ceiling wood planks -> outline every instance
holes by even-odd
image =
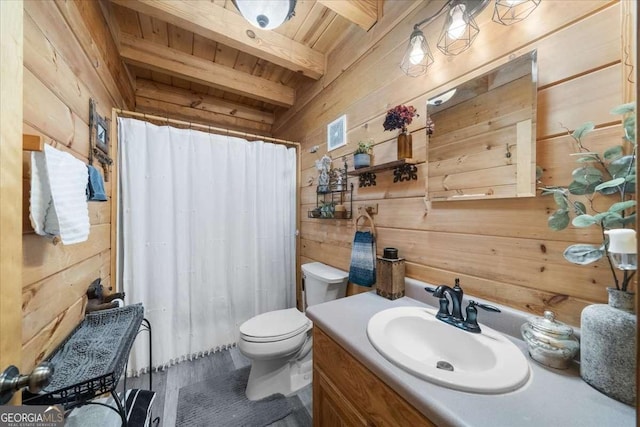
[[[274,32],[260,30],[251,26],[243,17],[229,10],[211,3],[198,1],[193,2],[185,1],[179,2],[164,0],[112,0],[117,4],[126,7],[186,29],[207,38],[216,40],[229,46],[267,60],[281,66],[295,71],[314,79],[318,79],[324,74],[325,64],[325,59],[323,54],[293,40]],[[249,30],[253,33],[255,37],[250,37]]]
[[[123,33],[120,36],[122,58],[128,63],[161,72],[193,82],[230,91],[237,94],[262,100],[276,105],[285,106],[293,105],[295,92],[292,88],[238,71],[233,69],[160,44],[151,42]]]
[[[367,31],[373,26],[382,15],[382,1],[378,0],[352,0],[348,1],[340,0],[318,0],[318,2]]]
[[[329,55],[344,39],[364,30],[352,22],[358,20],[369,29],[379,17],[383,0],[357,0],[351,11],[344,8],[338,13],[318,0],[297,0],[295,16],[273,31],[262,31],[248,23],[231,0],[186,0],[182,1],[160,0],[99,0],[100,7],[135,91],[136,111],[155,112],[165,115],[174,113],[184,119],[253,132],[270,133],[276,115],[290,109],[296,100],[296,90],[303,94],[309,83],[325,77]],[[363,24],[365,14],[370,23]]]

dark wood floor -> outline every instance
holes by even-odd
[[[161,372],[153,372],[153,389],[156,393],[156,398],[153,407],[153,418],[160,416],[160,426],[169,427],[175,427],[177,410],[179,389],[187,385],[192,384],[228,371],[230,369],[238,369],[250,365],[250,360],[244,357],[235,346],[229,350],[225,350],[203,357],[175,365]],[[271,427],[306,427],[311,425],[312,403],[312,397],[311,384],[297,393],[303,407],[295,408],[293,412],[285,418],[272,424]],[[149,389],[149,378],[147,374],[141,376],[127,379],[126,384],[127,389],[137,388],[144,389]],[[124,381],[120,381],[120,388],[124,387]]]

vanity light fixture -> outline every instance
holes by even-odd
[[[292,17],[294,14],[296,0],[233,0],[234,4],[244,18],[257,28],[268,30],[276,28]]]
[[[413,78],[424,74],[434,61],[433,57],[421,27],[429,24],[447,12],[445,22],[436,47],[446,55],[458,55],[469,48],[479,33],[479,28],[474,18],[488,6],[490,0],[448,0],[437,12],[414,25],[405,54],[400,65],[404,73]],[[510,25],[526,18],[539,4],[541,0],[494,0],[495,4],[493,20],[504,25]]]
[[[479,33],[479,28],[470,12],[464,2],[453,2],[451,6],[448,14],[440,37],[437,46],[445,55],[458,55],[469,48]]]
[[[504,25],[510,25],[521,21],[528,17],[539,4],[541,0],[496,0],[493,17],[493,21]]]

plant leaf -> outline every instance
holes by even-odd
[[[625,139],[631,143],[635,146],[636,145],[636,141],[635,126],[636,120],[635,116],[630,116],[625,119],[623,123],[623,127],[625,132]]]
[[[577,216],[573,219],[572,224],[573,226],[582,228],[590,226],[596,223],[598,221],[593,216],[585,214]]]
[[[575,161],[578,163],[595,163],[599,162],[599,157],[593,156],[584,156],[579,158]]]
[[[612,161],[621,158],[623,155],[623,149],[621,145],[617,145],[609,148],[604,152],[604,159],[607,161]]]
[[[620,214],[616,213],[608,213],[603,220],[602,223],[603,226],[609,229],[622,227],[624,225],[623,218]]]
[[[568,208],[568,203],[566,198],[562,192],[560,192],[556,191],[555,193],[554,191],[554,199],[559,208],[566,209]]]
[[[553,213],[548,219],[548,227],[555,231],[560,231],[564,229],[569,225],[570,219],[568,212],[568,210],[564,209],[559,209]]]
[[[635,155],[627,155],[622,157],[611,162],[607,165],[607,169],[613,178],[625,177],[630,174],[635,167]]]
[[[565,194],[568,190],[562,187],[541,187],[539,188],[541,191],[541,195],[544,196],[553,195],[557,193]]]
[[[602,258],[606,254],[603,248],[592,245],[582,244],[570,245],[564,252],[563,255],[569,262],[580,265],[586,265],[594,262]]]
[[[625,225],[634,224],[636,220],[636,213],[634,213],[630,215],[622,220],[623,225]]]
[[[589,166],[584,166],[573,170],[572,174],[574,181],[584,184],[591,184],[598,183],[602,182],[603,175],[601,171],[595,167]]]
[[[542,178],[543,174],[543,170],[540,166],[536,165],[536,180],[538,181]]]
[[[575,201],[573,204],[574,211],[576,215],[579,215],[586,214],[586,207],[583,202]]]
[[[631,103],[622,104],[615,107],[610,111],[610,114],[617,115],[623,115],[629,113],[633,113],[635,110],[635,102],[631,102]]]
[[[636,201],[634,200],[630,200],[626,201],[615,203],[610,207],[608,211],[611,212],[620,212],[625,210],[631,207],[636,206]]]
[[[574,181],[569,185],[568,189],[571,194],[576,195],[581,195],[590,194],[594,192],[594,189],[596,185],[594,184],[588,185]]]
[[[580,157],[575,161],[579,163],[598,162],[600,161],[600,157],[598,153],[592,152],[579,152],[577,153],[571,153],[570,156],[576,156]]]
[[[600,191],[604,189],[615,187],[617,187],[621,185],[625,182],[625,178],[616,178],[612,180],[611,180],[601,183],[594,188],[595,191]]]
[[[594,130],[595,126],[593,122],[586,122],[574,130],[572,136],[580,141],[585,135]]]

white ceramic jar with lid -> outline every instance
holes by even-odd
[[[558,369],[567,369],[580,348],[578,340],[574,335],[571,327],[561,322],[556,321],[554,312],[550,311],[544,311],[544,317],[532,317],[527,320],[529,321],[521,326],[521,332],[524,339],[527,342],[530,356],[543,365]]]

